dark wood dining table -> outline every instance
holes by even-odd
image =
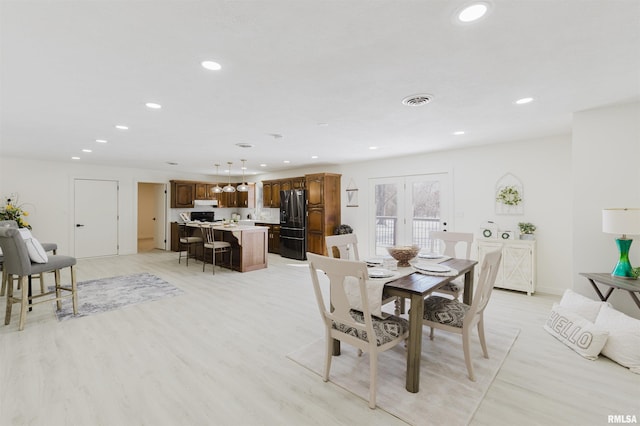
[[[464,275],[464,284],[463,303],[471,305],[473,296],[474,271],[477,261],[453,258],[439,264],[448,266],[458,271],[458,276],[435,276],[416,273],[404,276],[385,284],[384,289],[384,295],[397,296],[410,300],[409,325],[410,326],[407,351],[406,390],[415,394],[419,391],[423,323],[424,303],[424,298],[434,291],[460,276]]]

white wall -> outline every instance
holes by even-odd
[[[640,102],[574,113],[572,150],[573,172],[573,281],[575,290],[592,298],[596,295],[585,277],[578,276],[579,272],[610,272],[617,262],[618,252],[615,242],[616,236],[602,233],[601,212],[604,207],[640,207]],[[640,311],[626,292],[616,290],[609,300],[615,307],[632,316],[640,319]],[[633,266],[640,266],[640,238],[636,236],[630,252],[630,261]]]
[[[211,180],[211,176],[114,167],[107,167],[74,163],[35,161],[17,158],[2,157],[0,161],[0,195],[4,196],[11,193],[19,193],[20,203],[26,203],[26,210],[30,213],[29,222],[32,226],[34,236],[43,242],[54,242],[58,244],[60,254],[74,254],[73,239],[74,225],[73,210],[74,200],[73,196],[74,178],[114,180],[119,181],[119,254],[137,253],[137,182],[160,183],[168,184],[170,179],[201,180]]]

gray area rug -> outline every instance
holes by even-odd
[[[73,316],[72,302],[70,298],[64,299],[62,303],[62,309],[55,312],[59,321],[86,316],[119,309],[125,306],[132,305],[178,295],[185,292],[156,276],[148,273],[140,273],[140,274],[112,277],[80,282],[78,284],[78,314]],[[55,287],[50,287],[51,291]],[[55,301],[53,305],[55,310]]]
[[[468,425],[508,354],[519,333],[517,329],[486,327],[485,332],[490,359],[484,359],[476,332],[472,339],[471,351],[476,382],[468,380],[462,347],[461,336],[437,330],[433,341],[429,340],[427,327],[423,331],[423,344],[421,362],[420,389],[418,393],[410,393],[405,390],[406,353],[402,344],[379,355],[378,362],[377,409],[382,409],[412,425]],[[343,343],[340,356],[333,357],[328,386],[336,385],[364,399],[363,404],[368,404],[369,370],[369,354],[358,357],[356,348]],[[321,377],[324,366],[325,343],[323,338],[287,355],[290,359],[316,373]]]

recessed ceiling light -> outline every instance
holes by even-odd
[[[259,165],[261,166],[259,167],[267,167],[267,164],[263,163]]]
[[[457,135],[463,135],[466,133],[463,131],[456,131],[452,134]]]
[[[320,122],[322,123],[318,123],[318,126],[322,127],[326,127],[330,125],[329,124],[324,122]]]
[[[107,140],[101,139],[96,139],[95,141],[98,143],[107,143]]]
[[[468,23],[476,21],[483,17],[488,11],[488,5],[483,2],[471,4],[463,8],[457,15],[458,20],[464,23]]]
[[[236,146],[243,148],[251,148],[255,145],[248,143],[236,143]]]
[[[70,158],[73,160],[80,160],[80,157],[74,156]]]
[[[375,146],[370,146],[369,149],[372,150],[376,150],[379,148]]]
[[[283,135],[281,134],[273,133],[268,134],[270,135],[275,139],[282,139],[283,137]]]
[[[179,164],[177,162],[173,162],[169,161],[170,162],[166,162],[166,164],[174,166]]]
[[[202,67],[203,67],[208,70],[216,71],[221,69],[221,65],[219,63],[212,61],[204,61],[201,63]]]
[[[163,107],[160,104],[151,102],[147,102],[146,104],[145,102],[145,106],[151,109],[160,109]]]
[[[529,103],[533,101],[534,99],[530,97],[524,97],[526,98],[522,98],[515,101],[516,104],[520,105]]]
[[[91,153],[93,151],[90,149],[82,149],[83,152],[87,153]]]
[[[311,156],[312,159],[316,159],[319,157],[316,155]]]
[[[285,164],[289,164],[291,162],[289,160],[285,160],[283,161]]]
[[[116,128],[120,130],[128,130],[129,128],[128,126],[122,125],[115,125],[115,129]]]

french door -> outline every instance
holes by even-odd
[[[429,237],[429,231],[446,230],[448,222],[449,184],[449,175],[445,173],[370,179],[370,192],[374,201],[371,205],[369,231],[370,229],[370,252],[379,256],[387,254],[386,247],[396,245],[417,245],[426,251],[437,251]]]

